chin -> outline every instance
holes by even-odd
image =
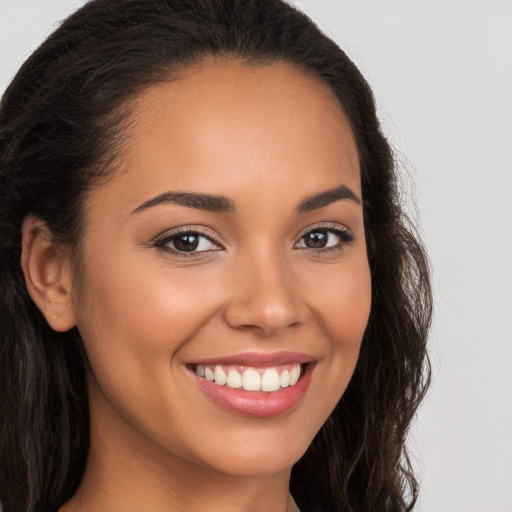
[[[283,472],[288,472],[297,461],[302,456],[303,452],[296,454],[285,453],[284,450],[280,453],[267,453],[256,456],[251,456],[245,455],[225,458],[221,463],[216,465],[215,469],[223,473],[244,478],[261,478],[277,474]],[[274,449],[274,452],[279,451]]]
[[[312,439],[297,432],[292,432],[288,429],[276,435],[277,431],[269,431],[267,435],[260,433],[254,436],[246,435],[243,440],[231,440],[226,436],[221,439],[224,444],[200,458],[210,466],[223,473],[244,477],[263,477],[290,470],[295,463],[301,458],[311,443]]]

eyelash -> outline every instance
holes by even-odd
[[[154,247],[165,251],[177,256],[186,258],[191,257],[200,257],[219,250],[222,250],[222,246],[219,240],[211,233],[207,234],[196,228],[184,227],[163,235],[158,238],[154,243]],[[347,245],[351,244],[354,240],[354,236],[348,228],[342,228],[338,225],[316,225],[309,228],[301,234],[298,240],[294,245],[294,248],[301,249],[314,254],[325,254],[334,251],[339,251],[344,250]],[[214,249],[199,251],[181,251],[169,246],[172,242],[186,235],[191,235],[206,239],[211,243],[218,246],[218,249]],[[306,235],[319,231],[326,232],[333,234],[339,238],[339,242],[335,245],[331,247],[314,248],[306,247],[297,247],[297,244],[301,242]]]
[[[196,228],[184,227],[163,235],[157,239],[153,246],[180,257],[196,257],[204,255],[214,251],[221,250],[222,246],[217,238],[212,234],[207,234]],[[205,239],[219,247],[219,249],[215,249],[203,251],[180,251],[169,246],[169,244],[185,235],[194,235]]]
[[[339,239],[338,243],[332,247],[316,248],[300,247],[310,253],[319,255],[330,253],[334,251],[341,251],[343,250],[354,241],[355,237],[349,229],[345,227],[341,227],[338,225],[315,225],[310,227],[300,235],[299,240],[294,246],[295,247],[299,242],[303,240],[306,235],[321,231],[336,235]]]

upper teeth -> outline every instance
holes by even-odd
[[[242,388],[248,391],[260,391],[271,392],[296,384],[301,374],[301,365],[297,363],[283,368],[282,366],[278,369],[274,367],[264,369],[260,369],[249,367],[243,370],[234,368],[223,367],[219,365],[211,366],[195,365],[195,372],[198,376],[203,377],[220,385],[226,385],[231,388]]]

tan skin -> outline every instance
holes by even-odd
[[[320,81],[284,63],[251,66],[237,61],[214,59],[181,71],[179,79],[152,86],[139,97],[116,175],[109,182],[93,190],[88,197],[81,277],[77,277],[69,249],[51,244],[47,227],[38,218],[28,217],[23,226],[24,241],[23,264],[29,291],[53,328],[61,332],[78,325],[87,353],[91,417],[91,445],[85,475],[76,495],[65,505],[64,511],[141,512],[259,512],[296,510],[288,491],[291,467],[302,455],[342,395],[354,371],[370,308],[371,290],[364,231],[358,156],[351,129],[333,93]],[[311,354],[316,364],[306,394],[288,411],[265,419],[231,412],[209,398],[197,385],[187,363],[246,352],[268,352],[289,351]],[[167,201],[136,211],[142,204],[166,192],[187,192],[226,197],[233,211],[215,212]],[[356,198],[332,198],[325,204],[300,212],[297,207],[310,197],[342,186],[349,188]],[[200,245],[184,256],[174,237],[157,247],[154,242],[179,228],[194,232]],[[321,231],[325,247],[308,247],[307,235]],[[353,240],[348,243],[341,234],[349,232]]]

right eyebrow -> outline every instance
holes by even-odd
[[[165,192],[143,203],[131,212],[137,213],[155,206],[168,203],[176,204],[190,208],[203,210],[220,213],[231,213],[235,211],[235,206],[232,200],[223,196],[185,192]]]
[[[296,209],[300,213],[311,211],[324,207],[334,202],[342,200],[349,200],[354,202],[359,205],[361,204],[361,200],[351,189],[344,185],[340,185],[340,186],[330,189],[324,191],[309,197],[302,201]]]

